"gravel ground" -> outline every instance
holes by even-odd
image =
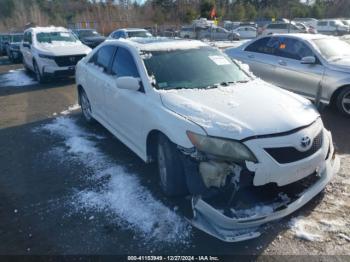
[[[49,84],[39,85],[34,81],[32,76],[21,70],[21,65],[11,65],[4,58],[0,58],[0,142],[2,149],[0,153],[0,209],[0,254],[146,254],[163,253],[176,255],[181,254],[209,254],[330,255],[350,255],[350,121],[328,108],[321,114],[325,125],[332,131],[338,154],[341,159],[341,170],[327,187],[324,192],[292,216],[266,226],[263,234],[260,238],[240,243],[229,244],[216,240],[197,230],[188,228],[181,218],[181,208],[187,204],[184,200],[168,200],[160,194],[154,166],[146,165],[101,126],[89,127],[81,120],[79,110],[75,110],[76,98],[74,80],[59,80]],[[21,80],[14,83],[13,74],[18,74]],[[123,199],[123,192],[133,197]],[[133,187],[121,186],[127,183]],[[155,224],[150,225],[145,221],[150,221]]]

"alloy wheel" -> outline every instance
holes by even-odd
[[[85,93],[82,93],[81,98],[81,106],[83,114],[86,119],[86,120],[90,121],[92,119],[91,114],[91,107],[87,97]]]
[[[342,105],[343,109],[346,113],[350,115],[350,89],[348,92],[344,94],[342,101]]]

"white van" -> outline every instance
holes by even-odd
[[[317,31],[322,34],[335,35],[341,35],[348,34],[349,32],[349,26],[345,25],[341,20],[333,19],[322,19],[324,20],[319,20],[317,24]]]
[[[50,77],[70,76],[75,74],[75,67],[79,60],[86,56],[92,49],[82,43],[72,32],[65,28],[61,27],[36,27],[27,29],[24,33],[24,37],[20,47],[21,52],[23,56],[23,64],[25,68],[34,72],[38,81],[42,83]]]

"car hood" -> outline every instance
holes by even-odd
[[[345,57],[334,61],[330,61],[329,64],[335,69],[336,69],[350,73],[350,57]]]
[[[92,49],[85,45],[80,42],[76,43],[64,42],[58,42],[54,43],[41,43],[36,46],[39,50],[44,52],[50,55],[58,56],[73,55],[84,54],[88,54],[91,50]]]
[[[102,36],[94,36],[92,37],[86,37],[82,38],[82,41],[89,42],[96,42],[100,43],[104,41],[105,41],[106,38]]]
[[[164,106],[191,121],[201,126],[206,132],[210,136],[222,137],[240,140],[252,136],[274,134],[289,131],[310,124],[318,118],[319,114],[311,102],[297,95],[269,84],[261,80],[256,79],[247,83],[237,84],[225,87],[220,87],[212,89],[186,89],[163,91],[159,91]]]

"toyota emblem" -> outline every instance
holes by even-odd
[[[302,148],[308,148],[311,144],[311,138],[307,136],[304,136],[301,140],[301,144]]]
[[[75,57],[71,57],[69,58],[71,62],[75,62]]]

